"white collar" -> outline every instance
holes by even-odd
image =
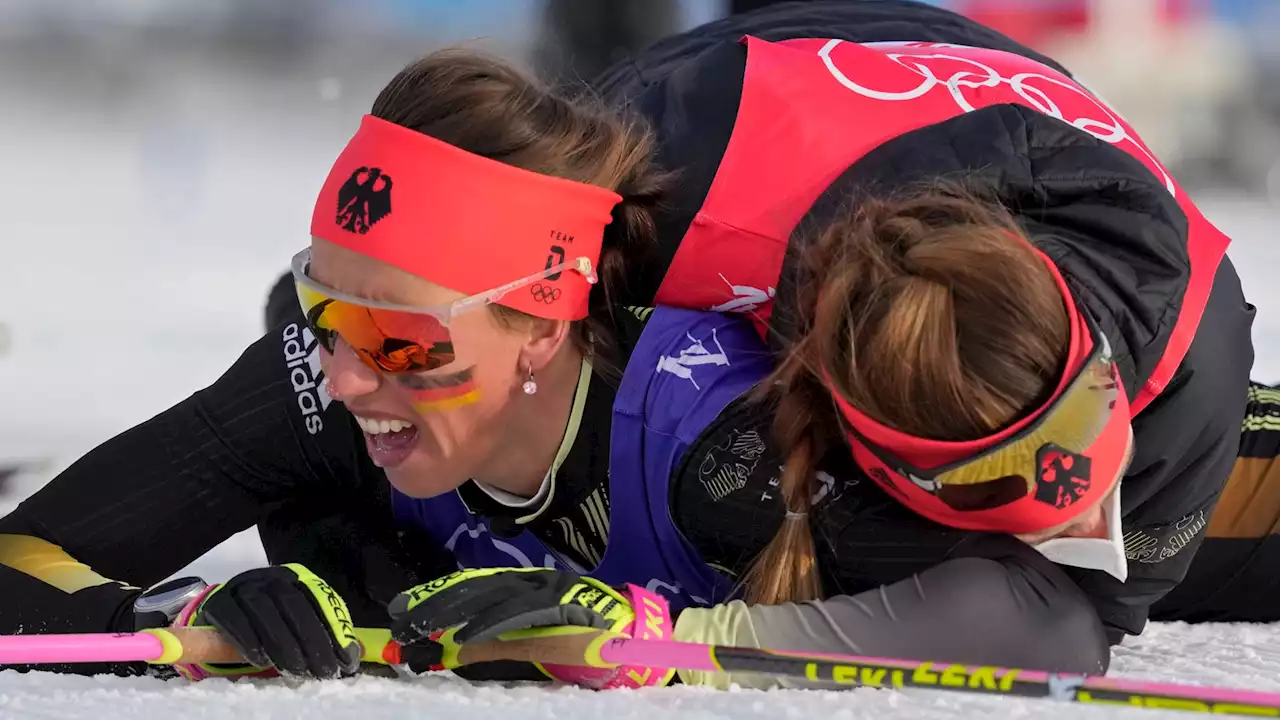
[[[1118,486],[1108,500],[1104,501],[1103,514],[1107,529],[1107,539],[1061,537],[1049,539],[1034,546],[1040,553],[1057,564],[1104,571],[1124,583],[1128,570],[1121,525],[1120,490]]]
[[[593,364],[584,357],[580,364],[580,370],[567,427],[552,465],[544,477],[535,495],[530,498],[522,497],[474,479],[472,481],[478,488],[493,500],[511,509],[533,511],[517,519],[517,523],[522,524],[532,521],[549,506],[549,501],[555,490],[556,476],[558,470],[576,441],[592,375]]]
[[[549,496],[552,483],[553,471],[549,471],[544,477],[535,495],[528,499],[479,481],[473,481],[476,486],[493,500],[507,508],[523,510],[530,509],[540,509]]]

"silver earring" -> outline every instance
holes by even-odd
[[[522,385],[523,392],[527,395],[532,395],[536,393],[538,389],[538,386],[534,378],[533,372],[530,365],[527,370],[528,374],[528,378]]]

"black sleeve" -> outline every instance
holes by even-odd
[[[1229,258],[1223,258],[1196,335],[1170,386],[1134,419],[1135,457],[1120,487],[1129,575],[1125,584],[1102,572],[1072,569],[1068,571],[1094,599],[1114,641],[1119,641],[1121,633],[1136,635],[1143,631],[1150,607],[1183,581],[1204,538],[1204,530],[1238,456],[1241,426],[1246,413],[1249,377],[1254,355],[1251,340],[1251,325],[1256,310],[1244,300],[1238,276]]]
[[[914,514],[882,491],[854,465],[847,449],[836,448],[823,459],[810,516],[825,599],[816,603],[748,607],[739,601],[681,618],[683,639],[793,649],[1095,673],[1105,669],[1109,656],[1107,640],[1091,600],[1060,567],[1011,536],[990,536],[943,527]],[[690,449],[672,482],[672,514],[677,526],[705,561],[740,580],[784,520],[777,479],[782,460],[769,433],[769,406],[741,401],[730,406]]]
[[[140,589],[164,579],[233,534],[257,523],[268,510],[302,491],[311,496],[338,495],[352,479],[358,448],[347,415],[323,394],[314,340],[294,323],[274,329],[248,349],[228,372],[213,384],[170,409],[108,441],[84,456],[0,521],[0,633],[102,632],[133,629],[129,604]]]
[[[385,607],[399,592],[457,570],[458,564],[424,529],[396,524],[392,519],[389,483],[370,482],[353,496],[344,495],[339,504],[332,495],[300,495],[272,511],[259,522],[258,529],[268,561],[272,564],[300,563],[327,581],[347,605],[354,623],[364,627],[384,627],[390,621]]]

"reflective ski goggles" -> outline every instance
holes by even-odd
[[[1085,312],[1071,314],[1083,337],[1073,333],[1071,357],[1080,357],[1084,337],[1093,340],[1085,361],[1067,365],[1078,370],[1041,411],[995,436],[968,442],[948,442],[909,437],[875,421],[851,407],[838,392],[832,392],[841,411],[855,459],[871,478],[915,512],[946,525],[966,529],[1014,533],[1035,532],[1062,525],[1104,497],[1127,468],[1131,433],[1129,403],[1117,375],[1109,342]]]
[[[349,345],[365,364],[380,372],[390,374],[420,373],[444,367],[456,359],[449,327],[453,319],[464,313],[495,303],[511,291],[530,286],[536,296],[541,281],[566,271],[578,272],[594,285],[597,279],[589,259],[581,256],[573,261],[549,266],[543,270],[487,291],[459,299],[444,305],[428,307],[402,305],[359,298],[326,286],[308,275],[312,251],[308,247],[294,256],[291,267],[299,300],[309,328],[325,351],[333,353],[339,338]],[[547,285],[543,292],[558,292],[554,287]]]

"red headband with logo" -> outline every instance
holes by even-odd
[[[315,204],[310,234],[358,253],[386,262],[432,282],[469,295],[481,293],[560,264],[586,257],[593,268],[599,263],[604,229],[621,197],[608,189],[533,172],[474,154],[405,127],[366,114],[359,129],[334,164]],[[579,272],[567,271],[553,275],[534,286],[511,291],[496,302],[528,314],[549,319],[576,320],[586,316],[591,283]]]

